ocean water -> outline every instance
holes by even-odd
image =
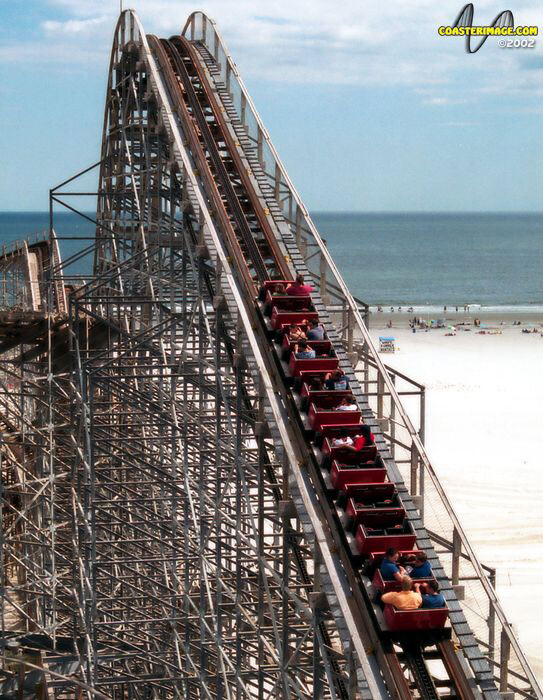
[[[372,305],[414,307],[415,312],[470,304],[472,309],[534,311],[543,309],[543,213],[516,214],[450,214],[314,213],[313,218],[353,294]],[[93,242],[83,238],[95,236],[93,224],[74,214],[64,211],[55,215],[55,227],[60,238],[61,253],[64,259]],[[0,213],[0,245],[48,229],[48,213],[5,213]],[[71,274],[89,274],[91,267],[91,255],[70,267]],[[80,240],[62,240],[63,236],[80,238]]]
[[[378,213],[358,214],[326,214],[313,215],[318,231],[327,241],[328,247],[353,294],[371,304],[441,308],[467,304],[486,307],[524,307],[543,306],[543,213],[517,214],[384,214]]]

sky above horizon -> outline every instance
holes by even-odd
[[[393,0],[386,4],[364,5],[357,0],[345,0],[340,6],[321,0],[277,0],[273,4],[259,0],[205,0],[197,5],[215,19],[291,178],[310,209],[324,211],[543,211],[541,196],[543,60],[543,36],[535,38],[536,48],[498,48],[498,39],[492,36],[476,54],[466,54],[462,38],[438,36],[437,27],[454,21],[463,4],[447,0],[439,4],[424,0]],[[109,55],[120,2],[81,0],[29,0],[24,3],[0,0],[0,100],[3,118],[0,140],[3,166],[0,176],[0,210],[46,210],[49,189],[99,159]],[[133,4],[147,32],[166,37],[178,32],[195,5],[184,0],[136,0]],[[543,6],[531,0],[509,5],[487,0],[475,4],[474,24],[489,24],[501,10],[512,10],[516,25],[543,25]]]

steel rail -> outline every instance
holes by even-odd
[[[184,36],[199,14],[212,26],[216,37],[222,48],[230,70],[238,81],[243,97],[250,109],[283,177],[295,201],[304,215],[312,235],[320,249],[322,255],[329,266],[347,303],[351,310],[353,318],[384,381],[396,406],[398,412],[434,487],[443,503],[476,572],[487,596],[517,657],[529,683],[534,691],[537,700],[543,700],[543,692],[527,659],[513,631],[494,589],[488,580],[482,566],[438,477],[430,461],[423,444],[400,400],[399,396],[387,370],[377,351],[355,301],[322,239],[289,176],[267,132],[252,100],[216,26],[216,22],[199,11],[191,14],[187,20],[181,33]]]

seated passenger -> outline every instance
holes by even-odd
[[[323,383],[319,376],[312,378],[309,389],[310,388],[311,391],[322,391],[323,389]]]
[[[419,608],[422,603],[422,596],[418,590],[413,590],[413,580],[408,576],[406,575],[401,578],[401,591],[392,591],[385,593],[381,596],[381,601],[386,604],[390,604],[400,610],[414,610]]]
[[[374,445],[374,436],[370,429],[368,425],[360,425],[360,434],[354,436],[353,449],[357,451],[362,450],[365,446]]]
[[[446,606],[446,602],[444,596],[439,591],[439,585],[436,580],[432,580],[425,584],[415,584],[416,591],[424,585],[426,589],[426,593],[422,592],[422,608],[428,609],[441,608]]]
[[[293,283],[289,285],[286,291],[286,295],[301,296],[305,296],[310,295],[313,290],[313,288],[309,285],[304,284],[304,279],[303,275],[299,274]]]
[[[335,410],[340,411],[354,411],[359,410],[355,400],[354,396],[350,396],[352,397],[347,397],[343,398],[339,406],[335,407]]]
[[[328,390],[345,390],[349,389],[349,382],[348,378],[340,368],[331,373],[328,374],[325,379],[325,385]]]
[[[333,439],[331,443],[333,447],[348,446],[352,446],[353,442],[346,429],[342,429],[339,434],[339,436]]]
[[[288,331],[288,337],[289,341],[297,342],[298,341],[306,338],[306,334],[301,327],[294,323],[290,323]]]
[[[301,340],[295,347],[294,350],[296,359],[313,359],[317,356],[315,350],[308,346],[307,342],[305,340]]]
[[[408,562],[408,568],[407,570],[412,579],[430,578],[433,576],[432,571],[432,567],[430,563],[427,559],[427,555],[423,550],[416,553],[413,559]]]
[[[386,552],[380,566],[380,572],[384,581],[402,581],[403,576],[405,576],[406,572],[404,568],[397,563],[400,555],[397,549],[391,546]]]
[[[280,283],[278,283],[272,286],[272,294],[277,295],[285,295],[286,292],[284,284]]]
[[[310,340],[323,341],[325,334],[324,328],[317,319],[312,319],[310,322],[310,328],[307,333],[307,338]]]

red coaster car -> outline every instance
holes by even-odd
[[[288,285],[292,284],[292,280],[268,280],[263,282],[262,286],[259,292],[259,300],[264,301],[269,290],[274,290],[278,285],[282,285],[285,290]]]
[[[335,489],[341,490],[345,490],[349,487],[354,489],[359,485],[380,483],[385,481],[386,475],[386,469],[380,461],[376,461],[352,465],[342,464],[335,460],[333,460],[330,470],[330,479]],[[393,484],[389,485],[394,488]]]
[[[431,629],[439,629],[445,626],[449,613],[448,608],[423,609],[421,608],[414,610],[399,610],[388,604],[384,605],[384,617],[389,631],[399,631]]]
[[[322,399],[312,399],[308,411],[309,422],[313,430],[319,430],[324,425],[339,425],[343,427],[347,425],[360,425],[361,421],[361,413],[359,410],[351,411],[339,411],[332,406],[326,407],[319,406],[318,403],[324,403],[323,399],[329,397],[322,397]],[[327,402],[338,404],[342,401],[333,397],[333,401]]]
[[[318,357],[311,359],[300,359],[296,358],[294,353],[292,353],[289,362],[289,372],[291,377],[295,377],[299,376],[301,371],[308,370],[318,372],[329,372],[337,369],[339,362],[337,358],[330,358]]]
[[[344,446],[333,446],[330,438],[326,437],[323,442],[321,448],[324,455],[328,455],[339,464],[346,465],[358,465],[369,462],[374,462],[377,455],[377,447],[373,445],[365,447],[360,450],[354,450]],[[355,435],[359,426],[344,426],[350,433],[353,428]]]
[[[411,549],[415,542],[416,536],[409,521],[406,519],[401,523],[392,523],[387,526],[383,524],[381,527],[373,527],[369,525],[360,524],[357,529],[355,538],[358,551],[360,555],[368,555],[374,552],[386,550],[391,547],[399,549]]]
[[[303,325],[305,321],[309,321],[313,319],[318,320],[318,313],[315,311],[297,311],[283,310],[275,305],[272,310],[271,319],[272,328],[275,330],[279,330],[284,326],[293,323],[299,325]]]
[[[273,294],[269,291],[267,291],[265,299],[266,307],[271,309],[275,305],[282,310],[298,311],[307,309],[308,311],[312,306],[312,300],[310,296],[294,296]]]
[[[397,493],[390,493],[390,485],[394,488],[394,484],[372,484],[348,495],[345,510],[346,514],[352,522],[377,526],[382,523],[402,522],[405,517],[405,510]]]
[[[401,582],[396,580],[390,581],[385,581],[382,576],[379,568],[377,568],[374,573],[372,583],[375,588],[379,590],[383,593],[391,591],[401,591]],[[417,583],[427,583],[432,580],[435,580],[432,578],[427,578],[423,579],[415,579],[414,581]]]

